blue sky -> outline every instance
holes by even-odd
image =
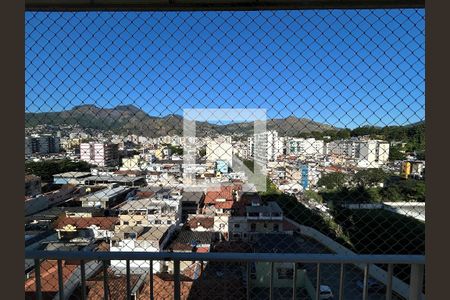
[[[182,108],[266,108],[270,119],[291,116],[304,117],[336,126],[353,128],[363,124],[384,125],[400,125],[424,120],[425,98],[425,63],[424,10],[368,10],[228,12],[144,12],[26,13],[26,35],[25,44],[26,112],[59,111],[83,104],[111,107],[122,104],[134,104],[153,116],[163,116],[173,113],[183,115]]]

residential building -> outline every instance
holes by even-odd
[[[245,215],[241,216],[238,215],[232,216],[228,219],[228,228],[230,240],[252,240],[254,235],[263,233],[266,234],[277,234],[284,233],[283,228],[283,212],[276,202],[269,202],[265,205],[261,205],[257,203],[252,204],[245,207]]]
[[[204,201],[205,194],[202,192],[193,192],[185,191],[182,193],[181,204],[181,222],[185,222],[190,214],[195,214],[198,212],[200,203],[203,203]]]
[[[216,172],[220,172],[222,174],[228,174],[228,170],[229,166],[228,167],[228,162],[224,160],[217,160],[215,163],[215,168]]]
[[[106,188],[80,198],[81,204],[82,202],[82,207],[91,207],[108,208],[112,208],[116,206],[124,201],[128,193],[131,192],[131,189],[123,186],[119,186],[114,188]]]
[[[178,199],[169,199],[145,198],[144,199],[132,200],[128,200],[119,207],[119,213],[120,227],[133,226],[142,226],[146,227],[150,226],[154,227],[165,226],[169,227],[178,223],[179,223],[181,214],[180,207],[180,203]]]
[[[316,185],[320,177],[320,173],[317,169],[316,167],[316,163],[304,163],[300,162],[298,165],[300,178],[299,177],[299,182],[302,187],[303,187],[303,191],[308,189],[312,186]]]
[[[88,143],[80,143],[80,159],[94,165],[101,167],[109,167],[118,165],[119,161],[118,145],[110,143],[103,143],[92,142]]]
[[[307,157],[317,157],[321,156],[325,154],[325,144],[323,140],[317,140],[313,138],[289,138],[286,142],[286,154],[290,155],[294,154],[295,155],[299,155]]]
[[[216,140],[209,142],[206,147],[206,160],[209,162],[215,162],[219,160],[227,163],[229,167],[232,167],[232,165],[233,147],[231,143],[225,141],[221,142],[220,142]]]
[[[75,185],[80,184],[84,184],[85,180],[85,178],[90,176],[92,174],[89,172],[64,172],[66,173],[62,173],[53,175],[53,183],[56,184],[73,184]]]
[[[58,153],[60,152],[60,138],[56,136],[49,135],[48,133],[44,135],[34,135],[25,137],[25,155],[39,154],[43,154]]]
[[[259,163],[264,166],[270,161],[275,161],[279,156],[283,154],[284,146],[284,139],[278,136],[278,131],[268,131],[260,133],[254,135],[253,156],[255,160]]]
[[[110,243],[110,252],[128,252],[132,251],[143,252],[158,252],[164,249],[171,237],[172,231],[170,231],[168,226],[145,227],[143,226],[129,226],[125,227],[118,227]],[[150,267],[150,261],[134,260],[130,260],[130,269],[137,274],[147,273]],[[118,272],[126,272],[126,262],[122,260],[111,260],[111,265],[114,270]],[[153,261],[153,268],[154,272],[161,272],[167,269],[165,261]]]

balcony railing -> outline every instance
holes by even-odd
[[[246,299],[251,299],[252,290],[251,281],[254,271],[254,263],[262,263],[269,264],[269,282],[267,287],[269,299],[276,299],[274,280],[275,274],[274,265],[278,263],[292,263],[293,270],[292,275],[292,299],[298,299],[297,274],[298,266],[307,264],[316,265],[314,293],[308,293],[311,299],[323,299],[320,297],[321,275],[326,271],[321,271],[321,266],[331,264],[339,266],[339,288],[334,298],[342,300],[349,296],[344,293],[344,280],[345,272],[344,265],[363,265],[363,284],[362,299],[367,300],[369,295],[369,280],[372,273],[371,268],[378,268],[374,265],[388,265],[383,281],[386,287],[386,299],[394,299],[393,296],[414,300],[425,299],[423,285],[425,257],[416,255],[345,255],[323,254],[291,254],[269,253],[219,253],[147,252],[88,252],[44,251],[26,251],[26,259],[34,260],[35,288],[35,299],[43,299],[42,293],[41,264],[42,260],[57,260],[58,273],[58,293],[55,298],[62,299],[67,299],[76,288],[81,288],[81,299],[87,299],[86,280],[92,275],[92,271],[88,274],[85,270],[92,270],[92,266],[87,269],[87,264],[95,264],[96,270],[103,268],[103,281],[104,299],[108,299],[108,276],[107,270],[110,260],[117,260],[125,261],[126,294],[122,299],[132,299],[132,285],[130,279],[131,270],[129,261],[150,261],[148,271],[150,291],[150,299],[158,299],[153,287],[155,273],[153,269],[154,262],[163,261],[173,263],[173,299],[181,299],[181,289],[180,262],[191,261],[207,262],[238,262],[245,266],[246,271],[243,280],[246,291]],[[63,261],[80,261],[78,279],[64,282],[63,269]],[[410,266],[410,280],[409,285],[402,282],[402,287],[399,281],[393,274],[393,270],[396,265]],[[214,279],[220,284],[220,276]]]

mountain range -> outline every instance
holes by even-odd
[[[167,135],[183,135],[183,117],[175,114],[168,115],[163,117],[155,117],[132,105],[123,105],[112,108],[100,108],[94,105],[81,105],[65,111],[53,112],[25,113],[25,123],[26,127],[33,127],[40,124],[55,125],[73,125],[77,124],[83,128],[89,128],[103,130],[109,130],[118,134],[126,134],[130,133],[151,137],[155,137]],[[292,136],[315,131],[319,132],[327,130],[338,129],[330,125],[316,122],[309,119],[291,116],[286,118],[272,119],[268,119],[266,125],[267,130],[276,130],[281,136]],[[204,136],[218,134],[227,134],[240,133],[244,135],[249,135],[253,134],[254,122],[243,122],[224,124],[215,124],[207,122],[200,122],[196,121],[196,132],[197,136]]]

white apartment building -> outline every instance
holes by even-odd
[[[253,156],[255,160],[263,165],[266,165],[268,161],[273,161],[277,159],[277,157],[283,154],[284,142],[284,138],[278,136],[278,131],[265,131],[267,132],[259,133],[254,135]]]
[[[89,143],[80,143],[80,159],[89,163],[102,167],[114,166],[118,164],[119,160],[118,149],[118,144],[101,143],[91,142]]]
[[[358,162],[358,166],[363,167],[371,168],[375,168],[387,162],[389,157],[389,143],[385,141],[375,140],[365,140],[356,142],[355,153],[355,157]]]
[[[364,167],[368,168],[373,167],[378,167],[388,161],[389,155],[389,144],[387,141],[352,138],[351,139],[334,141],[327,143],[326,148],[326,153],[329,155],[334,155],[343,156],[350,159],[355,159],[360,167]]]
[[[247,142],[247,158],[255,157],[254,156],[254,138],[252,137],[248,137]]]
[[[289,138],[286,142],[286,154],[291,154],[309,156],[316,157],[325,154],[325,144],[323,140],[317,140],[313,138],[309,138],[305,139],[303,138]]]

